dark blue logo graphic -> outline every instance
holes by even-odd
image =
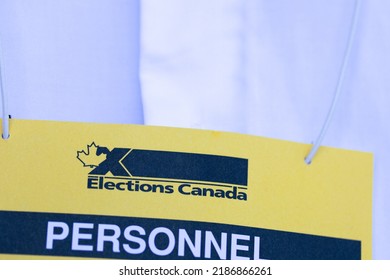
[[[137,191],[169,194],[176,192],[184,195],[203,196],[241,200],[247,200],[248,166],[248,160],[243,158],[215,155],[166,151],[120,148],[109,149],[92,143],[84,150],[77,152],[77,158],[85,167],[94,168],[89,172],[88,183],[88,189],[101,189],[125,191]],[[160,182],[152,184],[150,182]]]

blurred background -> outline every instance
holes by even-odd
[[[13,119],[26,119],[138,124],[221,130],[309,143],[317,137],[332,101],[347,43],[356,0],[163,0],[0,0],[0,35],[3,87],[8,96],[8,107]],[[374,153],[373,256],[377,259],[390,259],[390,94],[390,16],[390,2],[382,0],[362,0],[354,43],[343,86],[343,91],[332,123],[323,144],[327,146],[370,152]],[[319,155],[313,160],[322,160]]]

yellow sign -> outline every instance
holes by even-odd
[[[303,160],[311,146],[291,142],[231,133],[161,127],[40,121],[11,120],[11,138],[0,142],[0,258],[27,258],[70,257],[140,259],[370,259],[372,246],[371,222],[372,208],[372,154],[323,147],[311,165],[306,165]]]

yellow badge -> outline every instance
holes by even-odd
[[[311,146],[291,142],[231,133],[161,127],[40,121],[11,120],[9,140],[0,140],[0,258],[27,258],[72,257],[134,259],[370,259],[372,247],[372,154],[322,147],[311,165],[305,165],[304,158]]]

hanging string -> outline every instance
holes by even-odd
[[[3,71],[2,56],[2,52],[1,43],[0,45],[0,90],[2,102],[2,138],[4,139],[8,139],[10,135],[9,132],[9,121],[8,106],[7,97],[6,93],[4,89],[3,78]]]
[[[353,17],[348,38],[347,46],[345,52],[336,87],[333,100],[326,119],[320,132],[309,153],[304,159],[306,164],[310,164],[313,158],[316,154],[325,136],[331,122],[340,97],[345,80],[345,75],[347,67],[349,63],[351,53],[353,44],[355,40],[358,19],[360,10],[361,0],[356,0],[355,5]]]

